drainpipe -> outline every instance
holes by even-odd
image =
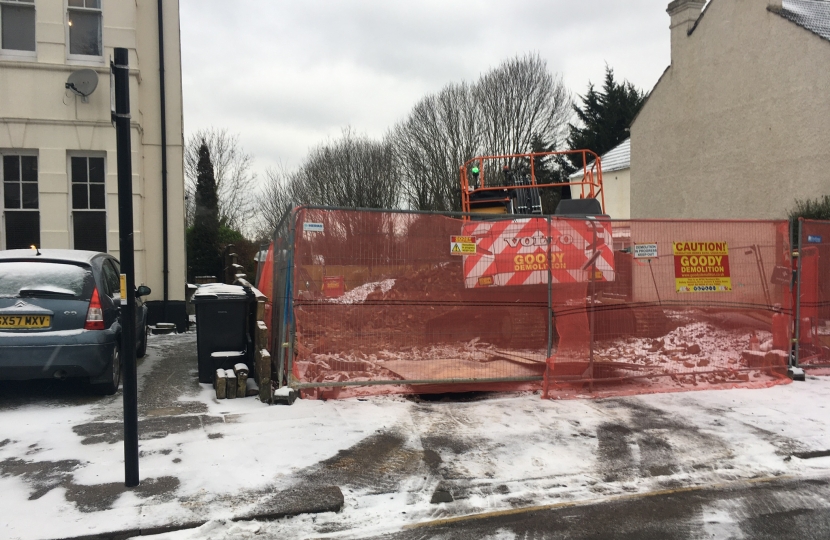
[[[167,144],[166,121],[165,79],[164,56],[163,0],[158,0],[158,24],[160,88],[161,142],[161,156],[162,166],[161,175],[162,189],[163,267],[163,305],[164,321],[169,321],[168,306],[168,212],[167,173]]]

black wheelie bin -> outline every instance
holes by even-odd
[[[199,383],[212,383],[217,369],[232,369],[235,364],[242,362],[251,367],[252,363],[253,344],[249,329],[249,312],[251,303],[256,301],[254,293],[251,289],[236,285],[210,284],[199,287],[192,298],[196,313],[197,336],[198,372]]]

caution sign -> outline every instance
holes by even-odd
[[[476,236],[451,236],[451,240],[450,253],[453,255],[474,255],[477,253],[476,248]]]
[[[673,250],[675,269],[676,292],[681,293],[708,292],[730,292],[732,288],[729,265],[729,255],[727,242],[673,242]]]

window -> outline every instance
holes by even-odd
[[[63,292],[70,293],[77,298],[83,296],[84,291],[92,276],[91,272],[88,267],[82,267],[77,265],[53,262],[33,261],[20,262],[12,261],[2,261],[0,265],[0,297],[23,296],[26,288],[50,289]]]
[[[106,195],[104,157],[80,157],[72,156],[71,161],[71,182],[73,217],[73,227],[74,249],[106,252]]]
[[[101,29],[102,21],[101,0],[68,0],[69,51],[71,55],[102,56],[102,33]]]
[[[3,201],[5,228],[5,249],[17,249],[28,248],[32,245],[40,246],[40,228],[38,192],[38,167],[37,156],[29,155],[2,155]]]
[[[0,48],[6,50],[29,51],[35,51],[35,13],[34,0],[0,0]]]
[[[105,260],[102,265],[104,277],[104,283],[105,293],[110,297],[116,299],[120,299],[120,277],[109,260]]]

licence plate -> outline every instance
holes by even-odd
[[[16,315],[8,316],[0,315],[0,329],[32,329],[47,328],[51,326],[51,316],[39,315]]]

